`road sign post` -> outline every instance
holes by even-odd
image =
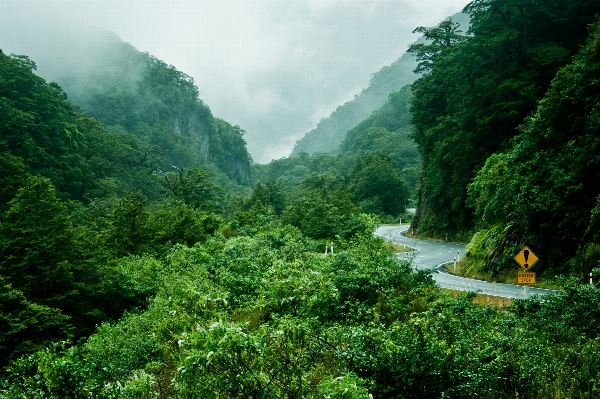
[[[524,272],[518,272],[517,277],[517,284],[525,284],[524,290],[524,294],[526,300],[528,296],[527,288],[529,284],[536,284],[536,273],[528,271],[532,265],[536,263],[539,259],[526,245],[513,259],[523,268]]]

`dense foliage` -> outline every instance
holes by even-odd
[[[9,398],[93,398],[289,397],[394,398],[449,397],[513,398],[592,398],[597,393],[600,362],[597,357],[599,330],[595,327],[600,294],[591,286],[567,286],[564,293],[544,299],[519,300],[506,310],[471,303],[474,294],[452,298],[434,287],[428,273],[414,273],[406,262],[395,260],[390,249],[366,231],[349,240],[337,242],[336,254],[327,256],[315,252],[315,243],[288,227],[276,228],[264,226],[260,232],[228,238],[218,235],[192,246],[174,245],[162,259],[146,255],[121,259],[119,271],[127,275],[136,291],[150,294],[147,309],[127,312],[119,321],[103,323],[87,340],[75,345],[59,341],[11,363],[4,371],[2,396]]]
[[[468,188],[477,214],[482,219],[481,231],[474,240],[478,242],[473,252],[473,260],[483,261],[484,267],[496,274],[510,263],[511,254],[524,242],[544,255],[537,270],[584,275],[600,265],[600,241],[598,220],[600,187],[599,140],[599,92],[597,87],[600,76],[600,24],[591,26],[591,35],[587,43],[568,65],[560,69],[537,109],[519,128],[520,133],[513,141],[513,146],[509,151],[491,156]]]
[[[415,228],[421,233],[440,236],[445,234],[466,239],[475,227],[473,211],[468,206],[467,186],[492,154],[506,151],[511,148],[511,139],[518,134],[517,127],[523,123],[524,118],[536,109],[537,103],[544,95],[559,68],[567,64],[588,36],[587,26],[600,10],[599,2],[581,0],[568,2],[553,0],[543,2],[524,0],[474,0],[463,10],[471,16],[471,27],[459,26],[449,19],[436,28],[418,28],[429,41],[410,47],[419,62],[418,71],[424,75],[413,84],[412,115],[415,131],[414,137],[423,158],[423,185]]]
[[[265,213],[256,207],[255,193],[267,187],[276,188],[281,193],[275,203],[271,200],[263,200],[262,204],[280,208],[275,214],[281,214],[281,210],[287,208],[283,215],[284,221],[300,228],[306,234],[314,238],[332,238],[344,231],[347,227],[342,227],[353,214],[364,213],[375,215],[383,220],[394,221],[403,214],[416,193],[408,184],[403,170],[399,170],[398,163],[389,155],[381,151],[367,151],[351,154],[319,154],[311,156],[305,153],[298,157],[276,160],[267,165],[254,166],[255,176],[259,181],[255,187],[251,199],[245,203],[244,209],[248,210],[253,207],[257,211]],[[413,169],[407,168],[409,177],[413,176]]]

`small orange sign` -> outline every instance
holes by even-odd
[[[518,272],[518,284],[535,284],[536,282],[536,273],[532,272]]]
[[[527,271],[532,265],[536,263],[539,259],[526,245],[514,258],[514,259],[523,269]]]

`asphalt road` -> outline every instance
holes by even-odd
[[[476,292],[487,295],[508,298],[522,298],[533,295],[545,295],[558,292],[558,291],[500,283],[495,283],[456,276],[444,272],[440,266],[447,263],[452,263],[455,257],[463,256],[466,249],[464,245],[449,243],[408,238],[402,234],[408,227],[407,225],[399,226],[382,226],[376,230],[375,234],[382,237],[391,242],[412,248],[416,251],[401,256],[411,259],[415,269],[433,269],[437,271],[432,276],[440,287],[456,290]]]

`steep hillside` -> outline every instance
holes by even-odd
[[[58,34],[48,40],[56,52],[45,52],[35,49],[31,55],[39,64],[40,75],[61,85],[71,101],[102,123],[108,131],[119,133],[130,133],[146,144],[161,147],[164,168],[171,171],[173,166],[186,169],[212,163],[238,183],[245,184],[249,177],[251,158],[247,151],[243,137],[244,131],[223,121],[217,121],[206,104],[200,99],[198,90],[191,77],[149,54],[140,52],[128,43],[124,43],[112,33],[92,30],[77,36]]]
[[[359,94],[352,100],[341,105],[327,118],[320,121],[316,128],[307,133],[304,137],[297,141],[290,156],[296,156],[303,152],[311,154],[321,152],[334,152],[344,138],[347,132],[385,104],[390,94],[415,81],[421,75],[413,73],[417,65],[414,55],[410,53],[405,53],[390,65],[385,67],[373,74],[368,87]],[[469,24],[469,15],[462,13],[457,13],[451,16],[452,20],[460,24],[462,30],[467,31]],[[425,38],[421,37],[414,44],[425,44]]]
[[[307,133],[304,137],[297,141],[291,155],[296,156],[302,152],[313,153],[334,151],[343,139],[347,131],[366,118],[374,111],[384,105],[390,93],[400,90],[404,86],[413,82],[418,77],[412,72],[416,65],[413,54],[404,54],[396,61],[390,65],[384,67],[372,76],[369,86],[352,100],[340,106],[327,118],[320,121],[316,128]]]
[[[421,161],[417,146],[411,136],[412,132],[412,126],[410,122],[410,108],[411,86],[407,85],[397,92],[392,93],[384,105],[347,132],[346,136],[337,149],[340,154],[353,155],[369,152],[381,152],[389,155],[396,163],[409,187],[411,198],[416,199],[421,171],[420,165]]]
[[[58,85],[46,81],[33,73],[36,64],[24,56],[8,56],[0,52],[0,163],[2,174],[0,181],[0,210],[5,209],[7,203],[29,176],[41,175],[51,180],[57,189],[61,198],[79,200],[104,197],[109,193],[120,193],[141,188],[145,190],[152,185],[149,181],[150,175],[159,165],[160,155],[158,149],[142,143],[130,135],[107,132],[99,123],[66,100],[66,95]]]
[[[534,114],[519,128],[520,134],[513,141],[514,145],[509,151],[491,155],[468,188],[480,231],[473,239],[473,250],[469,260],[475,266],[493,274],[498,274],[513,265],[512,257],[525,243],[541,255],[534,271],[546,271],[552,276],[557,273],[585,276],[600,265],[600,197],[600,142],[599,111],[600,93],[597,86],[600,79],[600,23],[596,23],[587,44],[574,58],[573,62],[560,69]]]
[[[414,83],[411,107],[414,135],[423,159],[423,177],[418,209],[412,228],[423,235],[469,239],[476,233],[470,252],[474,254],[476,266],[496,277],[505,270],[514,269],[513,256],[526,244],[541,258],[534,271],[547,272],[548,277],[569,273],[583,275],[598,265],[597,222],[597,129],[598,35],[595,15],[600,14],[600,3],[580,0],[567,3],[557,0],[542,2],[527,0],[488,0],[472,2],[465,10],[472,16],[469,36],[458,33],[452,21],[433,29],[421,29],[432,42],[411,49],[417,56],[423,76]]]

